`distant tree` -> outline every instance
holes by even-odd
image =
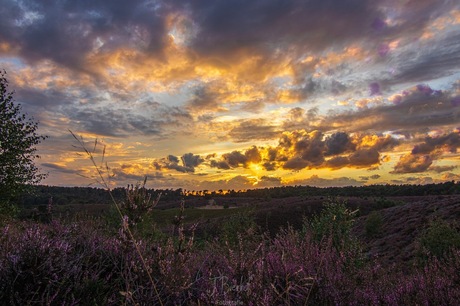
[[[34,164],[34,159],[39,157],[36,153],[36,146],[47,137],[36,134],[38,124],[21,112],[21,106],[15,104],[13,97],[13,92],[8,92],[8,82],[6,78],[6,71],[0,72],[0,213],[11,213],[14,209],[11,200],[25,191],[28,185],[39,183],[47,175],[39,173],[38,169]]]

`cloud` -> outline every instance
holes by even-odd
[[[363,183],[352,178],[346,177],[341,177],[337,178],[329,179],[322,178],[316,175],[312,175],[312,176],[306,179],[293,181],[292,184],[299,185],[305,185],[319,187],[332,187],[355,186],[361,186],[364,184]]]
[[[159,171],[163,169],[174,170],[185,173],[195,173],[195,168],[202,164],[205,160],[200,155],[196,155],[192,153],[186,153],[179,158],[173,155],[169,155],[165,158],[160,159],[153,162],[154,168]]]
[[[84,69],[86,57],[91,53],[96,52],[103,53],[120,47],[127,44],[143,49],[147,52],[158,53],[164,47],[166,38],[165,25],[165,15],[159,14],[159,8],[144,1],[135,0],[129,3],[97,1],[78,3],[53,1],[45,5],[38,1],[19,2],[7,0],[0,14],[1,20],[0,40],[9,42],[17,49],[21,56],[32,61],[37,61],[47,59],[76,70]]]
[[[195,189],[199,190],[200,188],[212,191],[219,190],[241,190],[252,189],[256,188],[257,179],[239,175],[236,176],[229,179],[224,179],[213,181],[204,181],[199,183],[195,185]]]
[[[142,103],[134,105],[130,108],[98,107],[81,107],[72,106],[64,108],[64,113],[68,115],[70,119],[86,131],[99,135],[122,137],[137,135],[164,136],[169,133],[169,129],[185,128],[193,123],[191,115],[177,107],[170,107],[161,105],[157,103]]]
[[[332,113],[327,117],[323,117],[317,128],[323,130],[328,130],[333,126],[344,130],[348,132],[393,131],[397,131],[416,132],[429,126],[433,128],[437,126],[444,126],[458,123],[458,115],[454,111],[454,107],[451,103],[451,93],[447,91],[434,90],[426,85],[420,84],[404,91],[400,95],[393,97],[394,104],[377,105],[371,108],[363,108],[356,111],[347,111],[339,113]]]
[[[52,169],[55,171],[62,173],[71,174],[76,174],[81,175],[83,171],[81,170],[77,170],[69,168],[65,166],[53,163],[41,163],[41,166]]]
[[[440,173],[454,170],[455,169],[459,167],[457,166],[433,166],[428,169],[431,171],[433,171],[437,173]]]
[[[406,82],[424,82],[432,79],[454,74],[456,70],[460,67],[460,34],[454,31],[450,31],[441,36],[437,36],[430,40],[426,41],[426,43],[418,42],[418,51],[414,53],[413,47],[404,49],[395,55],[398,66],[396,72],[384,82],[387,84],[398,84]]]
[[[192,97],[189,101],[189,108],[196,109],[208,112],[218,110],[223,110],[219,106],[220,103],[218,94],[211,91],[209,87],[203,86],[194,89]]]
[[[298,45],[309,43],[312,49],[320,49],[326,46],[333,40],[339,43],[351,38],[363,37],[367,35],[371,27],[372,20],[382,15],[376,6],[372,6],[370,1],[356,1],[352,0],[338,1],[333,0],[300,2],[292,1],[262,1],[248,2],[237,0],[220,2],[207,1],[189,4],[187,7],[192,19],[200,30],[198,34],[191,42],[192,47],[199,52],[209,56],[217,54],[231,56],[241,50],[272,51],[269,46],[277,46],[288,47],[294,44]]]
[[[344,167],[365,168],[380,164],[381,160],[380,152],[390,150],[399,143],[389,135],[384,136],[361,134],[356,134],[352,136],[343,132],[337,132],[328,136],[318,131],[308,132],[304,130],[297,130],[299,131],[284,132],[279,139],[278,145],[274,147],[270,146],[262,147],[258,147],[254,146],[243,152],[239,151],[233,151],[229,153],[222,154],[221,159],[215,159],[215,154],[211,159],[210,163],[211,167],[225,170],[240,167],[247,168],[249,163],[260,164],[266,171],[273,171],[277,169],[294,170],[321,168],[339,169]]]
[[[431,137],[429,136],[425,137],[424,142],[415,145],[411,152],[401,156],[392,173],[414,173],[427,171],[434,161],[440,157],[445,152],[452,153],[456,153],[458,148],[460,147],[460,134],[456,132],[453,132],[446,135],[435,137]],[[432,170],[441,170],[444,168],[437,167],[433,167]]]
[[[237,142],[250,142],[256,140],[270,140],[279,137],[280,132],[276,126],[269,124],[268,120],[262,119],[251,119],[249,120],[245,120],[241,122],[236,126],[229,131],[228,135],[232,141]]]
[[[459,127],[460,83],[455,81],[460,65],[459,2],[455,1],[424,0],[420,1],[320,0],[298,1],[291,0],[165,1],[136,0],[129,2],[95,0],[79,2],[51,0],[47,2],[5,0],[0,11],[0,65],[9,71],[16,93],[15,97],[27,113],[40,120],[40,130],[55,137],[56,141],[45,145],[47,167],[59,172],[61,159],[69,150],[56,148],[65,141],[59,138],[67,129],[123,142],[128,141],[172,143],[177,135],[190,136],[187,142],[207,146],[201,152],[220,152],[208,158],[193,154],[163,156],[152,150],[127,149],[133,142],[116,152],[124,156],[133,152],[157,159],[144,171],[152,173],[163,171],[185,177],[199,169],[228,170],[226,176],[237,172],[286,170],[360,168],[375,169],[386,160],[382,153],[414,147],[396,163],[394,174],[429,171],[443,173],[453,170],[455,161],[443,160],[442,166],[436,163],[445,155],[452,156],[458,149],[458,134],[424,137],[428,132],[452,130]],[[241,186],[254,184],[253,178],[240,177],[238,182]],[[129,178],[135,171],[124,168],[119,177]],[[171,177],[163,177],[160,184],[175,184]],[[271,141],[266,146],[251,146],[261,141]],[[267,178],[266,184],[278,183]],[[177,151],[169,145],[165,150]],[[219,140],[227,143],[214,146]]]
[[[205,161],[204,160],[200,155],[195,155],[192,153],[185,153],[181,158],[181,160],[185,167],[193,168],[198,166]]]
[[[375,180],[380,178],[381,176],[377,174],[376,175],[366,176],[359,176],[360,179],[364,181]]]
[[[348,134],[343,132],[337,132],[327,137],[325,141],[326,147],[326,155],[335,155],[343,153],[346,151],[355,149],[354,148],[354,144],[352,143],[350,138]]]
[[[259,188],[265,188],[283,186],[281,178],[277,177],[267,176],[263,176],[259,178],[259,179],[256,186]]]

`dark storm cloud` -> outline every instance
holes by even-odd
[[[277,130],[275,126],[269,124],[268,120],[262,119],[251,119],[242,121],[240,124],[229,131],[228,136],[235,142],[250,142],[256,140],[266,140],[275,139],[279,136],[281,132]]]
[[[105,42],[103,49],[115,49],[122,45],[139,43],[137,40],[142,41],[144,51],[156,53],[163,48],[165,39],[164,16],[160,15],[161,7],[146,1],[139,0],[129,1],[104,1],[100,0],[76,1],[12,1],[3,2],[0,12],[0,41],[5,41],[18,48],[21,55],[28,60],[34,60],[49,59],[69,67],[79,69],[88,54],[94,50],[94,46],[101,40]]]

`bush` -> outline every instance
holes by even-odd
[[[422,252],[430,256],[434,256],[440,259],[445,257],[454,249],[460,249],[460,232],[454,225],[447,222],[441,219],[435,219],[430,223],[428,227],[421,235],[419,239]]]
[[[381,197],[377,199],[374,199],[374,203],[375,203],[377,209],[383,209],[401,205],[404,204],[403,202],[394,200],[388,199],[384,197]]]
[[[314,239],[318,242],[322,241],[330,237],[332,240],[333,245],[337,250],[341,250],[347,247],[354,239],[351,234],[352,226],[354,222],[355,215],[358,211],[350,211],[346,206],[346,202],[338,202],[337,200],[329,199],[324,205],[324,207],[320,214],[313,217],[308,226],[312,233]]]
[[[373,211],[367,216],[365,224],[365,230],[366,236],[371,238],[374,237],[378,236],[381,232],[382,227],[383,223],[383,219],[381,213],[378,211]]]
[[[232,245],[236,245],[238,242],[238,235],[246,235],[251,234],[256,232],[257,228],[253,213],[249,211],[239,212],[238,214],[230,216],[220,227],[220,234],[224,241],[226,241]]]

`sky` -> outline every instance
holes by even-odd
[[[70,132],[81,137],[111,186],[123,186],[141,181],[147,175],[149,188],[183,188],[189,190],[237,190],[288,185],[337,186],[384,184],[421,184],[460,180],[460,2],[456,0],[191,0],[132,0],[26,1],[3,0],[0,9],[0,68],[5,70],[16,101],[26,113],[39,123],[39,134],[50,136],[38,146],[37,166],[49,176],[42,184],[62,186],[86,186],[95,182],[95,168]]]

